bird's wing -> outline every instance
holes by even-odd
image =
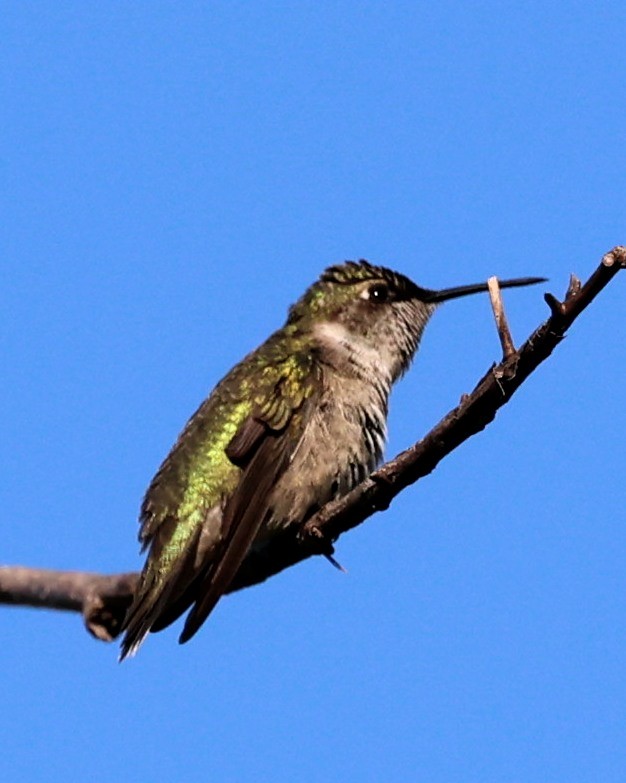
[[[255,364],[255,354],[234,368],[193,416],[151,483],[142,508],[142,526],[140,539],[149,552],[134,599],[125,619],[121,658],[134,654],[149,631],[162,630],[196,602],[182,636],[189,639],[206,618],[232,579],[268,512],[268,499],[273,485],[285,469],[302,433],[307,416],[312,409],[315,391],[322,384],[315,376],[320,371],[311,351],[289,352],[278,345],[268,364],[266,354]],[[201,506],[206,497],[196,489],[200,484],[211,488],[209,505]],[[223,437],[234,426],[234,436]],[[218,535],[204,535],[211,530],[219,530]]]
[[[297,378],[292,377],[288,367],[277,380],[272,393],[259,404],[242,424],[226,449],[226,453],[233,463],[241,467],[243,471],[236,489],[225,505],[222,526],[223,541],[218,554],[207,566],[206,573],[198,590],[195,604],[187,618],[180,639],[181,644],[188,641],[198,630],[229,586],[263,524],[268,521],[272,514],[271,501],[272,490],[288,466],[292,456],[299,443],[316,401],[316,393],[321,383],[316,383],[310,367],[305,373],[300,367]]]

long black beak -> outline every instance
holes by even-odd
[[[426,303],[440,303],[451,299],[488,291],[488,287],[487,283],[474,284],[438,290],[421,289],[419,298]],[[536,284],[546,282],[548,278],[534,277],[527,277],[501,281],[502,280],[498,280],[500,288],[507,288],[527,286]]]

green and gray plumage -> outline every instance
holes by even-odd
[[[385,439],[388,397],[393,382],[409,367],[427,321],[440,301],[487,289],[483,284],[436,292],[418,287],[404,276],[361,260],[329,268],[290,310],[286,324],[230,371],[191,418],[149,486],[142,507],[140,541],[149,554],[125,622],[121,658],[134,654],[148,633],[163,629],[191,607],[179,641],[184,642],[193,636],[225,592],[247,554],[255,545],[288,526],[302,526],[325,502],[345,494],[368,475],[380,461]],[[502,282],[502,287],[540,282],[538,277]]]

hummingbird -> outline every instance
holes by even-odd
[[[287,528],[299,528],[327,502],[344,495],[365,479],[381,462],[386,435],[390,388],[407,370],[419,346],[423,331],[439,303],[488,290],[486,283],[435,290],[420,287],[399,272],[361,260],[330,266],[289,310],[286,323],[226,374],[189,420],[149,486],[141,506],[139,540],[147,558],[124,623],[120,660],[135,653],[148,634],[164,629],[189,609],[179,641],[183,644],[193,637],[230,585],[247,554]],[[542,283],[546,278],[526,277],[499,282],[501,289]]]

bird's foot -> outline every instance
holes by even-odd
[[[319,527],[312,525],[305,525],[301,530],[299,534],[299,539],[313,549],[315,554],[323,555],[333,566],[343,573],[347,573],[347,570],[335,559],[334,555],[335,549],[332,543]]]

